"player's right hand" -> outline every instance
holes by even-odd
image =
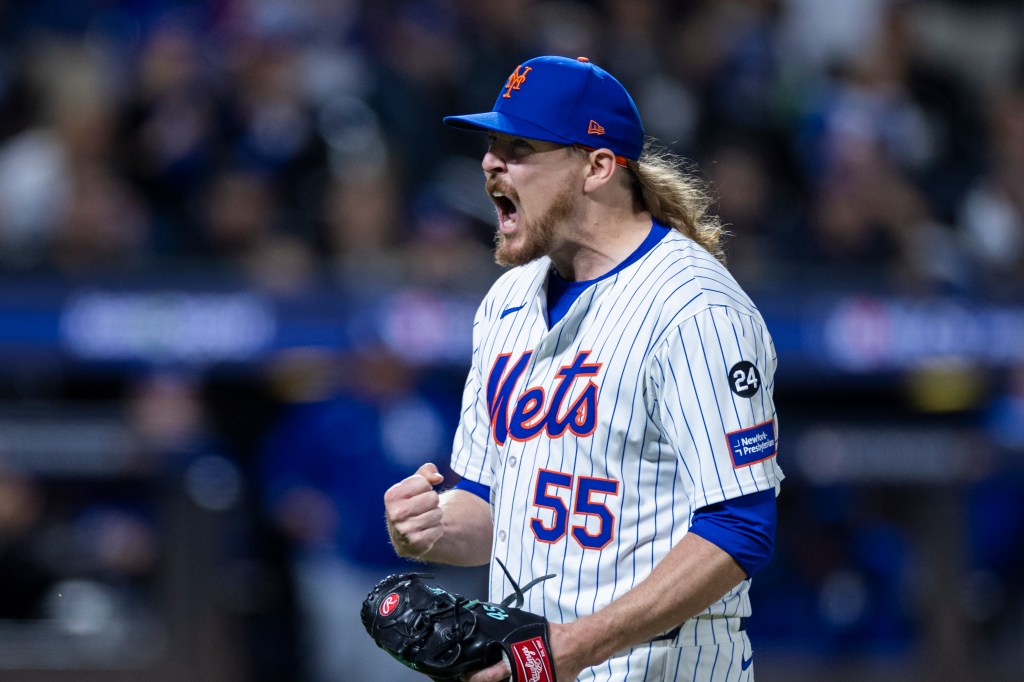
[[[433,488],[445,480],[433,463],[425,463],[412,475],[389,488],[384,495],[387,523],[393,546],[401,557],[418,558],[430,551],[443,533],[443,518],[439,495]]]

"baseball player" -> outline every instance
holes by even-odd
[[[776,355],[762,316],[722,263],[720,222],[708,213],[709,197],[672,157],[649,146],[633,99],[615,78],[586,59],[543,56],[518,65],[499,92],[492,112],[445,118],[447,125],[486,132],[488,146],[481,166],[498,217],[496,260],[512,268],[494,284],[477,311],[473,333],[473,353],[451,465],[462,478],[454,488],[437,493],[443,479],[429,463],[385,494],[388,527],[395,550],[403,556],[459,565],[490,565],[490,600],[501,600],[512,587],[492,559],[500,559],[520,583],[556,573],[527,593],[525,607],[550,619],[550,643],[558,681],[748,680],[753,678],[752,649],[745,630],[750,577],[772,557],[776,498],[783,475],[777,463],[777,420],[772,395]],[[492,682],[509,676],[508,665],[498,663],[467,678],[472,682]]]

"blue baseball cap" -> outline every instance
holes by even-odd
[[[556,56],[542,56],[530,60],[517,67],[501,90],[490,112],[444,117],[444,123],[455,128],[491,131],[527,138],[590,148],[609,148],[617,155],[632,160],[638,159],[643,148],[645,133],[636,105],[624,86],[611,75],[584,57],[573,59]]]

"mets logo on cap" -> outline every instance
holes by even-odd
[[[523,83],[525,82],[527,75],[532,69],[532,67],[520,65],[515,70],[509,77],[505,87],[505,92],[502,97],[507,99],[511,99],[511,91],[514,90],[518,91]]]

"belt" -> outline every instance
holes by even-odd
[[[651,639],[646,643],[650,643],[674,639],[679,635],[682,625],[676,627],[664,634]],[[739,620],[739,624],[738,631],[746,631],[747,617],[741,617]]]

